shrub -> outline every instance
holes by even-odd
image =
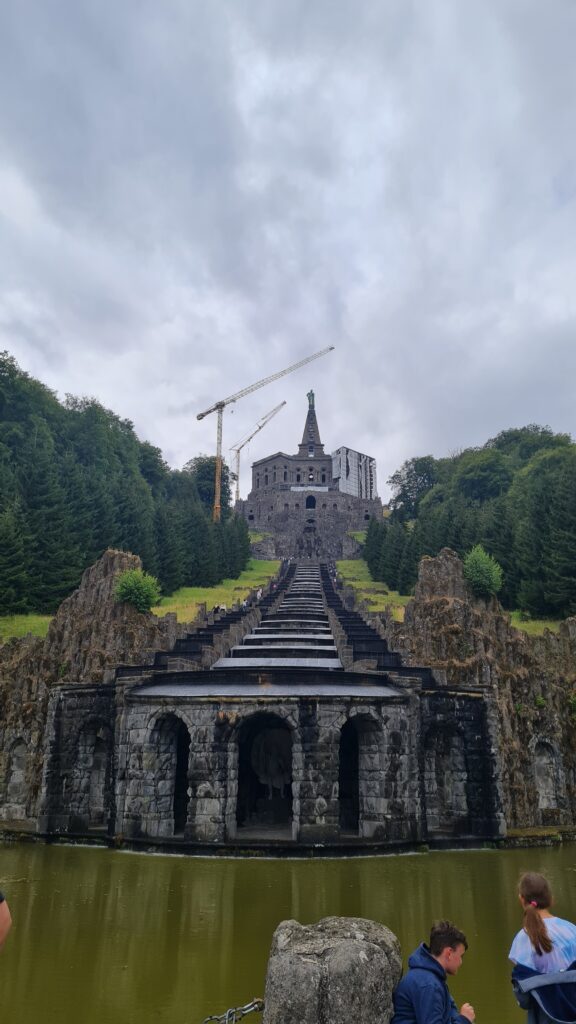
[[[139,569],[125,571],[119,578],[115,591],[116,600],[131,604],[139,611],[143,613],[150,611],[151,607],[157,604],[160,599],[160,587],[157,579]]]
[[[485,551],[481,545],[475,545],[464,559],[464,576],[470,585],[474,595],[486,598],[496,594],[501,589],[503,581],[503,570],[497,561]]]

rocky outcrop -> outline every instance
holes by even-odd
[[[121,551],[107,550],[99,561],[84,573],[79,587],[59,608],[44,639],[29,636],[0,644],[0,816],[6,821],[22,822],[34,817],[42,771],[44,733],[50,689],[56,684],[66,681],[85,683],[113,681],[116,666],[120,664],[140,664],[152,661],[155,650],[169,650],[187,628],[177,623],[175,614],[160,619],[151,614],[143,615],[127,604],[116,602],[114,591],[119,574],[127,569],[142,567],[138,556]]]
[[[455,552],[444,548],[436,558],[423,558],[414,600],[407,605],[403,624],[394,622],[391,615],[381,616],[380,627],[392,650],[400,651],[408,664],[431,666],[438,683],[452,690],[484,690],[488,699],[492,736],[500,761],[504,815],[510,827],[573,823],[576,812],[576,618],[561,623],[557,634],[546,630],[543,636],[532,637],[514,627],[496,599],[486,601],[474,597],[464,581],[462,564]]]
[[[114,669],[120,664],[145,664],[152,660],[155,650],[168,650],[185,631],[184,626],[178,626],[175,614],[168,614],[162,618],[138,612],[132,605],[116,601],[114,593],[119,576],[126,570],[142,568],[141,558],[130,553],[108,549],[95,565],[85,571],[78,589],[62,603],[50,625],[43,652],[46,667],[56,668],[57,678],[63,681],[101,681],[113,677]]]
[[[294,920],[282,922],[274,933],[267,973],[263,1024],[347,1024],[351,1021],[361,1021],[365,1024],[388,1024],[392,1014],[392,993],[402,974],[401,952],[398,939],[386,926],[367,919],[328,917],[314,925],[304,926]]]

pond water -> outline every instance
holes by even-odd
[[[558,895],[557,914],[576,918],[576,847],[569,845],[556,849],[456,852],[332,860],[236,860],[154,856],[95,849],[22,844],[0,846],[0,885],[7,893],[15,924],[0,959],[0,1019],[16,1024],[159,1024],[199,1024],[204,1017],[263,994],[266,963],[272,933],[280,920],[293,917],[306,924],[328,915],[365,916],[384,922],[399,936],[405,957],[426,936],[433,918],[449,917],[466,932],[470,947],[462,969],[450,985],[458,1004],[468,998],[476,1007],[478,1024],[523,1024],[525,1017],[511,997],[507,951],[521,920],[515,893],[518,874],[528,868],[548,874]],[[246,1020],[260,1024],[260,1015]]]

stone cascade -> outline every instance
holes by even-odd
[[[265,668],[310,668],[328,670],[341,670],[343,666],[340,660],[325,605],[321,571],[318,565],[298,565],[280,603],[267,614],[263,615],[260,623],[237,644],[232,649],[229,656],[220,658],[212,667],[216,669]]]
[[[332,578],[326,566],[320,566],[320,572],[327,606],[334,615],[342,632],[342,639],[349,651],[353,662],[370,660],[374,662],[373,668],[380,671],[395,670],[402,669],[402,660],[400,655],[389,650],[386,640],[379,635],[375,629],[366,622],[358,612],[347,609],[334,585]]]
[[[170,651],[155,651],[153,664],[147,668],[143,666],[120,666],[116,673],[118,680],[133,677],[154,677],[175,672],[198,671],[209,667],[256,623],[276,606],[282,593],[289,585],[294,575],[295,567],[288,565],[278,581],[274,581],[267,593],[259,600],[253,598],[245,608],[233,608],[229,611],[208,613],[203,623],[177,640]]]

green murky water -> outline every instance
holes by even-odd
[[[514,887],[520,870],[530,868],[548,873],[558,894],[557,913],[576,918],[576,849],[458,852],[333,861],[215,860],[143,855],[92,849],[19,845],[0,847],[0,886],[6,890],[16,925],[0,958],[0,1019],[15,1024],[121,1024],[198,1024],[205,1016],[262,994],[270,938],[279,920],[292,917],[307,923],[329,914],[367,916],[388,924],[400,938],[405,955],[425,936],[432,918],[450,916],[468,935],[470,949],[452,990],[458,1002],[468,999],[475,1005],[479,1024],[523,1024],[525,1018],[510,994],[507,950],[520,921]]]

